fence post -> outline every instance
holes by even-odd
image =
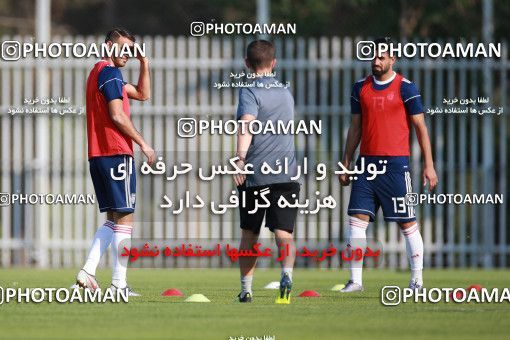
[[[36,118],[36,153],[35,188],[38,193],[47,193],[49,188],[48,183],[49,174],[48,170],[49,140],[49,117],[44,115],[38,115]],[[48,221],[49,213],[49,208],[43,204],[33,210],[37,212],[34,221],[37,221],[37,226],[26,226],[35,228],[36,241],[34,245],[36,247],[35,252],[38,266],[42,268],[48,267],[48,234],[49,226]],[[50,10],[51,0],[38,0],[36,4],[36,36],[38,42],[50,42],[51,17]],[[40,97],[48,97],[49,93],[48,89],[49,73],[48,67],[45,60],[39,60],[40,64],[37,68],[36,94]]]

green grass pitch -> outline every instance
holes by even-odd
[[[227,339],[231,337],[261,338],[268,334],[278,339],[432,339],[508,339],[510,332],[510,304],[442,303],[409,303],[393,307],[383,306],[380,301],[380,289],[385,285],[407,286],[409,273],[374,269],[366,270],[364,274],[365,292],[345,295],[329,290],[335,283],[346,283],[347,271],[341,271],[296,269],[294,273],[294,287],[291,305],[278,305],[274,303],[276,291],[263,289],[264,285],[279,278],[279,271],[274,269],[256,271],[254,283],[254,303],[242,304],[235,301],[239,290],[239,275],[236,269],[130,269],[128,275],[131,286],[141,293],[142,297],[130,298],[129,303],[112,304],[46,303],[36,304],[12,303],[0,305],[0,339],[29,339],[33,338],[62,339]],[[487,288],[496,287],[501,288],[510,286],[510,271],[456,270],[425,271],[426,287],[465,287],[477,283]],[[0,274],[0,287],[70,287],[77,270],[1,269]],[[184,298],[160,296],[166,288],[178,288],[187,296],[200,292],[210,299],[211,303],[185,303]],[[306,289],[314,289],[322,295],[318,298],[298,298],[298,293]],[[103,285],[109,284],[110,271],[100,270],[97,275]]]

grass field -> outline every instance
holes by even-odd
[[[279,278],[278,270],[259,270],[254,279],[254,303],[242,304],[235,302],[239,287],[237,269],[129,269],[130,285],[144,296],[130,299],[129,303],[81,304],[76,303],[4,304],[0,306],[0,339],[25,339],[32,338],[65,339],[227,339],[240,336],[261,338],[265,335],[276,335],[275,339],[410,339],[448,338],[461,339],[508,339],[510,332],[510,304],[442,303],[409,303],[393,307],[383,306],[380,301],[380,288],[385,285],[407,286],[408,273],[366,269],[364,277],[365,292],[352,295],[343,295],[329,290],[334,284],[346,281],[347,273],[343,272],[297,269],[294,274],[294,294],[290,305],[274,305],[276,291],[263,289],[264,284]],[[426,271],[426,287],[466,287],[474,282],[486,287],[510,287],[510,271]],[[15,269],[0,271],[0,286],[5,287],[69,287],[76,274],[74,270],[51,270]],[[186,303],[183,298],[160,296],[166,288],[179,288],[186,296],[200,292],[210,299],[212,303]],[[321,294],[321,298],[298,298],[296,294],[306,289],[314,289]],[[109,283],[109,271],[99,271],[98,278],[104,284]]]

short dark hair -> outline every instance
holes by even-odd
[[[394,43],[393,42],[391,38],[387,36],[385,37],[381,37],[377,38],[373,41],[375,45],[376,49],[376,51],[380,44],[381,45],[386,45],[387,47],[388,54],[391,56],[390,49],[390,45]]]
[[[133,43],[136,40],[134,36],[128,31],[122,28],[114,28],[106,34],[105,42],[112,41],[110,42],[115,42],[121,37],[125,37],[132,41]]]
[[[275,49],[274,45],[270,41],[264,40],[255,40],[250,43],[247,48],[246,57],[249,64],[251,68],[256,69],[263,67],[268,67],[275,58]]]

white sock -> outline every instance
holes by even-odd
[[[366,239],[366,230],[368,226],[369,222],[351,216],[349,219],[349,245],[353,249],[362,248],[364,253],[366,247],[367,242]],[[350,280],[362,286],[362,283],[363,259],[357,261],[350,261]]]
[[[126,277],[127,275],[127,267],[129,256],[121,256],[121,255],[125,246],[129,250],[131,247],[131,241],[132,227],[124,225],[116,224],[114,227],[114,232],[112,245],[113,251],[113,261],[112,284],[119,288],[125,288],[127,285]]]
[[[410,227],[401,231],[405,238],[406,244],[406,250],[410,265],[411,269],[411,280],[415,280],[418,284],[423,285],[422,271],[423,269],[423,254],[424,250],[422,237],[419,230],[418,224],[415,224]]]
[[[96,232],[90,249],[88,255],[85,265],[83,266],[83,270],[92,275],[95,275],[97,267],[102,256],[112,241],[114,222],[107,220],[104,224],[98,228]]]
[[[283,278],[284,274],[286,274],[287,273],[291,281],[292,281],[293,268],[282,268],[281,273],[281,278]]]
[[[241,276],[241,289],[242,293],[248,293],[252,294],[252,289],[253,275],[249,275],[251,276]]]

